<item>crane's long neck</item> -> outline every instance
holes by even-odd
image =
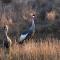
[[[8,26],[6,26],[5,33],[7,38],[8,34],[7,36],[8,32]]]
[[[34,34],[35,31],[35,26],[34,19],[32,19],[32,24],[30,29],[31,29]]]
[[[34,24],[34,19],[32,19],[32,27]]]
[[[32,29],[35,30],[35,26],[34,19],[32,19]]]
[[[8,31],[6,30],[5,32],[7,38],[8,34],[7,36]]]

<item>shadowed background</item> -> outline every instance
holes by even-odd
[[[5,36],[3,27],[7,24],[9,27],[9,31],[8,33],[9,37],[13,40],[11,41],[15,41],[15,39],[17,40],[21,32],[22,32],[28,29],[31,24],[30,20],[31,16],[31,14],[35,14],[36,15],[35,22],[36,26],[36,30],[35,35],[28,41],[29,42],[25,44],[24,42],[24,47],[23,45],[21,49],[21,46],[18,46],[14,44],[13,45],[11,48],[10,53],[12,53],[8,55],[8,58],[11,60],[10,58],[12,57],[12,60],[14,59],[15,60],[15,56],[16,58],[16,60],[20,60],[19,56],[20,58],[21,56],[21,60],[25,60],[24,59],[25,56],[26,58],[26,60],[30,59],[31,60],[37,60],[35,59],[40,60],[45,60],[43,59],[48,60],[52,60],[50,59],[55,60],[60,59],[59,56],[60,58],[60,52],[59,54],[60,50],[60,46],[59,48],[60,42],[60,1],[58,0],[0,0],[0,45],[1,47],[4,39],[4,35]],[[2,48],[1,50],[1,59],[3,54],[2,52]],[[49,12],[49,11],[51,8],[52,10]],[[39,55],[38,53],[37,51],[39,51]],[[46,13],[44,12],[45,10],[46,12]],[[13,49],[17,48],[16,49],[16,50]],[[20,54],[20,55],[18,54],[19,52]],[[41,58],[41,59],[39,58],[40,56]],[[27,51],[27,56],[26,54]],[[19,49],[20,47],[20,51]],[[35,53],[36,51],[36,55]],[[30,57],[29,55],[30,53]],[[22,56],[24,55],[24,57]],[[33,42],[34,41],[36,42]],[[31,57],[33,58],[30,58]],[[36,57],[38,58],[35,58]]]

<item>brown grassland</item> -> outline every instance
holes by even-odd
[[[42,41],[42,40],[43,39],[39,39],[41,40],[40,42],[34,42],[33,39],[31,39],[27,42],[29,43],[25,42],[21,45],[20,45],[15,42],[11,48],[10,46],[10,50],[6,50],[4,49],[3,51],[3,48],[0,48],[0,60],[60,60],[60,40],[59,40],[52,38],[52,39],[48,37],[48,39],[47,37],[45,41]]]
[[[53,8],[51,12],[45,14],[47,15],[45,17],[48,19],[46,20],[41,20],[40,14],[41,16],[40,9],[44,7],[39,7],[41,6],[40,4],[44,3],[45,1],[47,2],[48,0],[12,0],[11,3],[7,4],[4,5],[4,2],[2,5],[2,1],[1,3],[2,0],[1,0],[0,1],[0,45],[2,44],[3,46],[2,42],[4,39],[4,28],[3,30],[4,25],[8,25],[9,27],[8,36],[12,39],[13,43],[11,47],[8,49],[4,49],[4,47],[0,47],[0,60],[60,60],[60,1],[58,0],[50,0],[54,3],[51,4],[53,4]],[[28,28],[30,23],[32,23],[28,20],[30,19],[32,14],[35,14],[36,16],[35,25],[36,23],[36,37],[34,36],[36,38],[31,38],[27,41],[23,41],[25,42],[22,44],[18,44],[14,39],[18,40],[16,39],[21,36],[19,34]],[[49,36],[45,38],[44,39],[44,34],[48,33],[48,35],[51,31],[54,35],[54,37],[51,37]],[[21,3],[18,2],[21,1]],[[34,5],[35,7],[35,8],[33,7]],[[44,4],[42,5],[43,6],[44,6]],[[42,36],[43,34],[43,38]],[[6,0],[3,0],[4,1]],[[57,16],[59,17],[56,17]]]

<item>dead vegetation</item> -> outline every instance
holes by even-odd
[[[12,47],[10,47],[9,53],[7,52],[3,55],[4,50],[1,48],[0,49],[1,53],[0,51],[0,59],[3,60],[5,54],[5,59],[8,60],[51,60],[49,59],[56,60],[60,60],[60,41],[56,40],[58,39],[51,38],[53,39],[49,38],[45,38],[47,39],[43,42],[40,38],[41,42],[34,42],[33,39],[31,39],[27,42],[29,43],[23,43],[23,45],[20,45],[16,43],[14,43]],[[51,42],[52,39],[53,42]],[[6,51],[7,51],[7,50],[6,49]]]
[[[51,1],[53,5],[53,10],[49,12],[47,12],[45,18],[41,20],[41,15],[40,11],[42,11],[39,9],[44,8],[41,6],[45,4],[43,3],[45,3],[49,0],[24,0],[26,1],[20,0],[13,0],[9,3],[7,2],[6,4],[4,3],[6,1],[4,0],[4,2],[1,2],[0,3],[0,44],[1,46],[4,39],[4,32],[3,28],[5,24],[6,26],[6,23],[9,27],[9,31],[8,34],[11,39],[12,39],[13,43],[13,44],[10,48],[10,50],[7,50],[3,49],[3,47],[0,48],[0,60],[60,60],[60,5],[59,0],[53,0]],[[20,33],[28,28],[30,23],[30,18],[32,14],[35,14],[36,16],[35,22],[36,26],[36,32],[34,37],[27,42],[24,42],[21,46],[21,44],[19,45],[16,41],[15,43],[15,39],[17,40],[19,36]],[[50,34],[53,34],[54,35],[53,39],[51,35],[51,37],[46,37]],[[47,18],[46,20],[44,19]]]

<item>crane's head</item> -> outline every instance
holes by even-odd
[[[32,25],[36,24],[34,23],[35,17],[35,15],[33,13],[32,17],[31,21],[32,19]]]
[[[35,14],[32,14],[30,20],[29,21],[33,23],[31,24],[34,24],[35,16]]]
[[[33,22],[34,25],[35,15],[34,13],[33,15],[31,15],[30,23],[31,22]]]
[[[8,32],[8,25],[5,25],[4,28],[4,30]]]
[[[33,13],[32,18],[35,18],[35,15]]]

